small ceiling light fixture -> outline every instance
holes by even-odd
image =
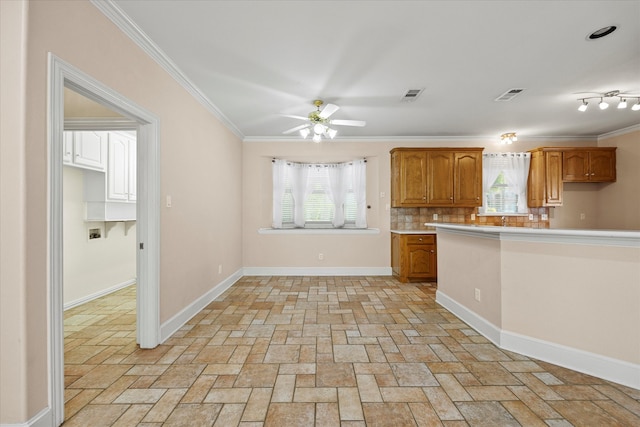
[[[609,35],[614,32],[617,28],[617,26],[613,25],[609,25],[611,26],[606,26],[595,31],[590,34],[589,33],[588,39],[591,40],[595,40],[606,36]]]
[[[578,107],[578,110],[582,112],[586,111],[588,107],[588,103],[587,101],[583,99],[583,103]]]
[[[627,109],[627,99],[632,98],[637,98],[640,104],[640,97],[637,96],[639,95],[622,93],[618,90],[614,90],[609,92],[601,93],[596,93],[593,97],[580,98],[577,100],[583,102],[579,105],[578,109],[581,113],[587,110],[588,104],[587,100],[592,99],[600,99],[598,105],[601,110],[607,109],[609,105],[605,100],[607,98],[619,98],[619,102],[616,109]],[[636,104],[634,104],[631,109],[634,111],[640,110],[640,105],[636,109]]]
[[[609,105],[608,103],[604,102],[603,98],[601,98],[601,100],[598,105],[601,110],[607,109]]]
[[[501,135],[501,143],[504,144],[512,144],[512,143],[517,141],[517,136],[515,132],[508,132],[510,133],[505,133]]]

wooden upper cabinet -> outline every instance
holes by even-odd
[[[562,201],[563,190],[562,181],[562,152],[541,148],[532,151],[528,180],[527,198],[529,207],[562,206]]]
[[[417,207],[425,205],[427,197],[427,156],[425,152],[421,151],[394,151],[392,154],[392,164],[391,171],[392,177],[391,194],[393,207]]]
[[[454,180],[454,202],[456,206],[474,207],[482,205],[482,152],[474,151],[476,152],[458,152],[454,153],[454,169],[455,173]]]
[[[392,207],[471,207],[480,206],[482,201],[482,148],[466,148],[462,149],[444,148],[398,148],[391,151],[391,179]]]
[[[444,151],[427,152],[428,187],[427,194],[427,204],[431,206],[435,205],[440,206],[452,205],[454,202],[454,156],[452,152]]]
[[[563,174],[562,179],[566,182],[616,182],[616,158],[615,147],[607,147],[605,148],[575,149],[570,150],[566,148],[563,152]]]

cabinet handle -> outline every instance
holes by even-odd
[[[589,174],[592,176],[596,174],[594,173]]]
[[[430,250],[431,254],[432,253],[436,252],[434,250]]]
[[[423,241],[423,239],[421,238],[417,239],[420,241]]]
[[[453,197],[448,198],[451,200],[453,200]]]
[[[589,176],[589,173],[586,173],[585,176]]]

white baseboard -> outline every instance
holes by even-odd
[[[391,267],[243,267],[243,274],[246,276],[392,276],[392,271]]]
[[[495,344],[500,348],[590,375],[640,390],[640,365],[547,341],[534,338],[503,330],[494,325],[440,291],[436,291],[436,301],[441,305]]]
[[[170,319],[161,325],[160,330],[160,342],[162,343],[177,331],[193,317],[224,292],[228,289],[244,275],[241,269],[225,279],[199,298],[186,307]]]
[[[436,302],[441,305],[480,333],[496,345],[500,347],[500,341],[501,331],[498,327],[461,304],[460,304],[439,290],[436,290]]]
[[[640,365],[581,350],[550,342],[502,330],[501,339],[501,348],[512,351],[547,362],[570,369],[640,390]]]
[[[64,304],[63,309],[65,311],[72,308],[109,294],[136,283],[136,279],[135,278],[116,285],[115,285],[92,294],[70,302]]]
[[[24,423],[4,424],[0,424],[0,427],[50,427],[54,426],[53,416],[51,408],[47,407],[31,419]]]

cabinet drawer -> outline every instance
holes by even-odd
[[[434,244],[435,242],[435,235],[431,234],[429,235],[407,235],[406,238],[406,242],[409,244]]]

